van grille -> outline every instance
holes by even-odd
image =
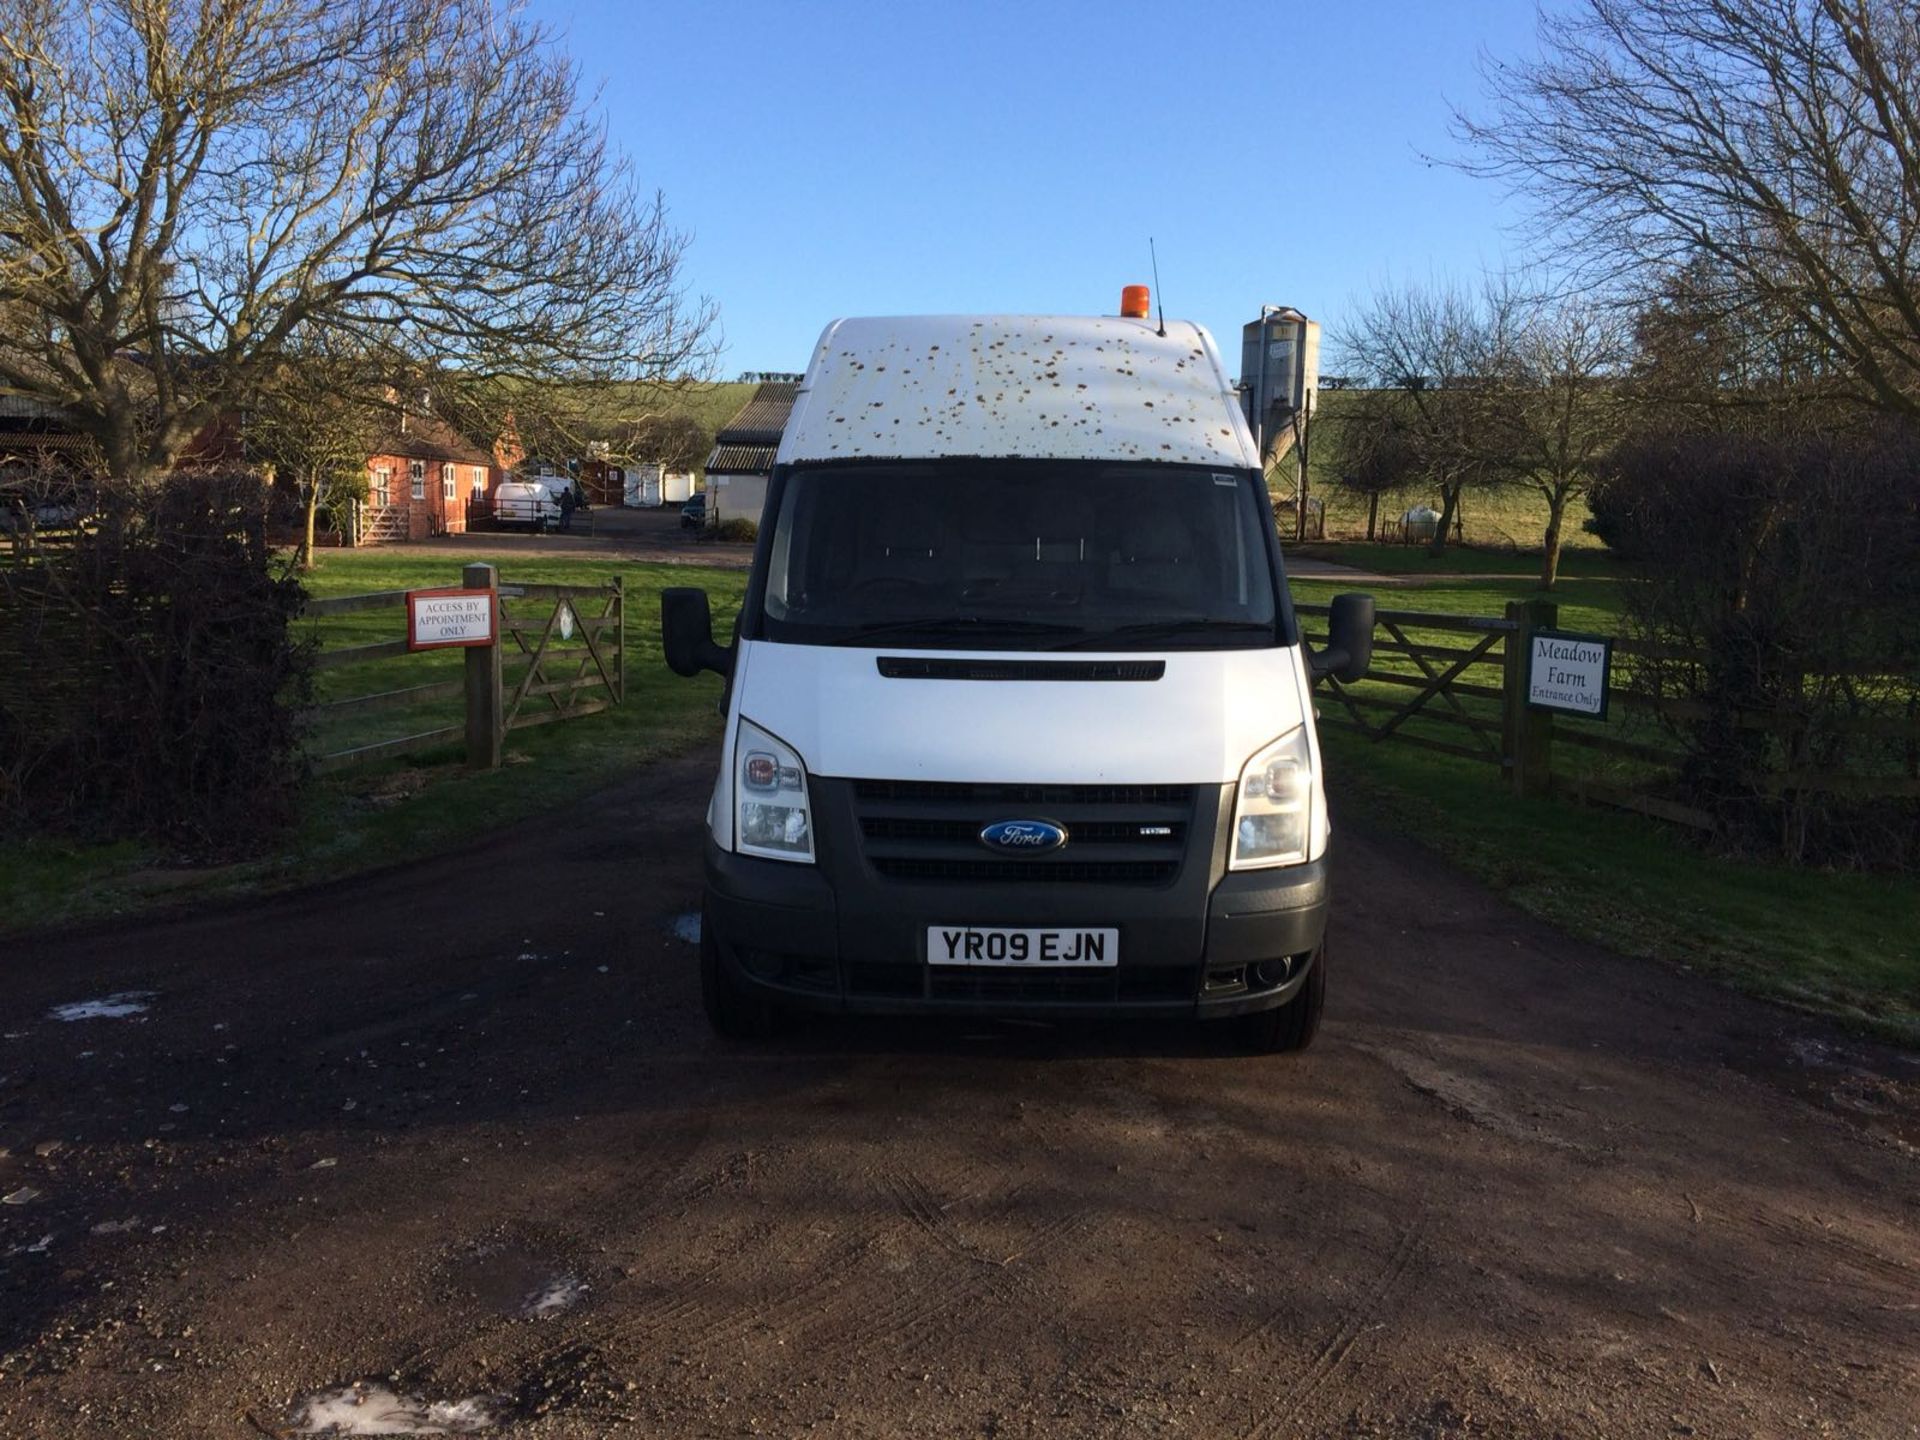
[[[1177,880],[1190,837],[1195,799],[1193,787],[1148,785],[979,785],[943,782],[856,780],[853,785],[856,815],[864,857],[880,877],[899,882],[1164,886]],[[1011,819],[1045,819],[1067,830],[1068,842],[1058,850],[1030,856],[996,853],[981,845],[979,833],[993,822]]]
[[[981,1001],[1097,1001],[1192,1000],[1196,981],[1195,966],[1123,966],[1094,971],[1072,969],[1048,971],[975,967],[929,967],[929,993],[932,998]]]

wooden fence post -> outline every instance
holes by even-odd
[[[615,677],[617,684],[616,700],[625,703],[626,651],[626,599],[624,589],[624,577],[617,575],[612,582],[616,601],[616,641],[617,651]]]
[[[1540,630],[1553,628],[1557,620],[1557,605],[1547,600],[1508,602],[1505,617],[1516,626],[1507,633],[1503,670],[1503,764],[1515,795],[1546,794],[1551,787],[1552,712],[1530,708],[1527,703],[1529,666],[1533,635]]]
[[[469,769],[497,769],[502,762],[503,735],[501,725],[502,685],[502,653],[498,633],[494,644],[465,649],[466,752]],[[499,615],[498,576],[494,566],[475,563],[464,567],[462,581],[464,588],[492,591],[491,601],[498,626]]]

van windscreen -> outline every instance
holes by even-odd
[[[1263,485],[1251,473],[1168,466],[955,459],[924,464],[805,468],[786,474],[770,540],[760,614],[765,638],[792,643],[900,645],[925,648],[1138,650],[1247,648],[1285,643],[1277,618],[1276,583],[1264,530],[1273,524]]]

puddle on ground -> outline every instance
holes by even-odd
[[[676,938],[688,944],[699,944],[702,936],[702,922],[700,912],[687,912],[675,917],[670,930]]]
[[[542,1318],[559,1314],[572,1308],[583,1298],[589,1287],[571,1275],[558,1275],[527,1300],[523,1313],[530,1318]]]
[[[451,1264],[446,1278],[454,1291],[470,1296],[485,1309],[504,1315],[529,1319],[544,1319],[567,1312],[579,1304],[591,1288],[570,1271],[557,1270],[551,1257],[514,1244],[491,1244],[473,1250]]]
[[[382,1384],[358,1383],[321,1391],[295,1402],[292,1434],[377,1436],[474,1434],[494,1427],[500,1403],[491,1397],[472,1397],[452,1402],[437,1402],[400,1394]]]
[[[113,994],[102,998],[54,1006],[49,1013],[52,1019],[65,1022],[73,1022],[91,1019],[109,1019],[126,1018],[146,1013],[156,994],[149,991],[127,991]]]

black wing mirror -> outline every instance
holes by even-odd
[[[664,656],[669,667],[682,677],[693,677],[705,669],[729,677],[733,668],[734,650],[715,643],[712,635],[712,621],[708,597],[705,591],[695,588],[676,587],[664,589],[661,594],[662,636]]]
[[[1335,596],[1329,604],[1328,645],[1318,652],[1308,651],[1312,679],[1317,680],[1330,675],[1343,683],[1352,684],[1363,678],[1370,668],[1376,603],[1371,595],[1350,593]]]

